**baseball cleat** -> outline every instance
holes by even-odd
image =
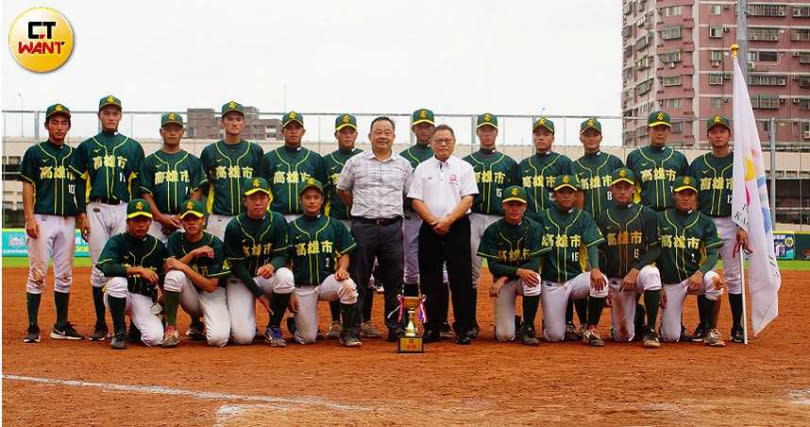
[[[127,333],[123,332],[116,333],[113,337],[111,341],[111,348],[114,350],[122,350],[127,348]]]
[[[725,343],[722,338],[720,332],[716,328],[710,330],[707,332],[704,340],[704,344],[711,347],[725,347]]]
[[[60,328],[55,324],[50,334],[50,339],[65,340],[83,340],[85,337],[78,333],[70,322],[66,322],[64,326]]]
[[[381,338],[382,334],[380,330],[374,326],[372,322],[368,321],[361,324],[360,335],[361,338]]]
[[[286,342],[283,336],[281,329],[277,326],[273,326],[266,329],[264,335],[265,341],[272,347],[286,347]]]
[[[103,341],[109,337],[109,330],[106,324],[100,324],[96,323],[93,333],[88,337],[90,341]]]
[[[643,335],[643,347],[648,348],[659,348],[661,344],[659,338],[655,332],[650,330],[646,330]]]
[[[470,340],[477,339],[480,333],[480,327],[477,322],[474,322],[473,326],[466,332],[466,337]],[[457,343],[462,344],[467,344],[469,343],[458,342],[458,340],[457,339]]]
[[[566,323],[564,341],[579,341],[583,335],[577,333],[577,329],[573,323]]]
[[[689,334],[685,327],[686,326],[681,325],[681,332],[679,340],[681,342],[688,342],[692,341],[692,335]]]
[[[742,327],[738,326],[736,326],[732,328],[730,336],[733,343],[743,343],[744,341],[744,335]]]
[[[707,331],[704,329],[703,325],[698,325],[695,330],[693,334],[691,336],[691,341],[694,342],[704,342],[704,340],[707,336]]]
[[[582,341],[590,346],[597,347],[604,347],[604,342],[595,329],[586,329],[582,335]]]
[[[179,334],[175,326],[168,326],[166,329],[163,340],[161,346],[165,348],[171,348],[176,347],[179,343]]]
[[[204,328],[204,324],[200,322],[193,321],[189,326],[188,331],[187,329],[186,336],[188,337],[193,341],[201,341],[205,340]]]
[[[517,334],[517,340],[524,345],[531,346],[538,346],[540,343],[536,336],[533,328],[529,327],[522,326]]]
[[[346,347],[358,347],[362,346],[361,340],[355,335],[353,331],[349,331],[340,334],[339,340],[342,345]]]
[[[443,322],[440,328],[440,337],[443,339],[450,339],[454,338],[455,335],[450,326],[448,322]]]
[[[24,343],[40,343],[40,328],[36,325],[32,325],[28,327],[27,332],[24,338]]]
[[[331,323],[325,338],[328,340],[336,340],[340,338],[342,327],[340,321],[334,321]]]

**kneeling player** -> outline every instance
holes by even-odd
[[[540,222],[543,228],[542,246],[552,248],[541,257],[543,286],[541,298],[544,316],[544,337],[548,342],[564,341],[566,328],[565,319],[566,308],[569,299],[579,300],[588,298],[587,311],[579,317],[587,319],[582,341],[591,346],[604,346],[603,341],[596,330],[608,292],[607,279],[599,270],[598,247],[604,239],[590,214],[575,207],[577,193],[580,189],[576,178],[570,175],[562,175],[558,180],[554,190],[555,205],[543,211],[540,217]],[[586,252],[587,259],[581,253]],[[588,265],[592,268],[586,271]]]
[[[635,186],[635,178],[631,169],[621,168],[613,172],[610,188],[614,205],[609,207],[596,221],[606,241],[601,246],[600,265],[605,266],[605,272],[609,278],[610,295],[613,303],[611,309],[613,337],[614,341],[632,341],[637,334],[643,334],[643,347],[656,348],[660,346],[659,339],[654,331],[657,320],[661,286],[660,271],[653,265],[661,253],[658,239],[656,215],[653,210],[643,205],[632,203]],[[643,331],[636,331],[634,322],[637,300],[643,293],[647,316],[647,325]]]
[[[314,343],[317,337],[318,321],[318,301],[339,301],[342,318],[342,330],[339,337],[341,343],[348,347],[356,347],[362,345],[353,327],[356,303],[358,295],[355,283],[350,279],[347,271],[350,261],[348,253],[355,248],[356,244],[346,227],[340,222],[322,214],[321,209],[324,200],[322,185],[318,180],[310,177],[301,189],[300,196],[304,214],[289,224],[289,252],[295,279],[295,297],[293,301],[292,308],[295,313],[295,341],[302,344]]]
[[[719,236],[714,222],[707,216],[697,210],[697,190],[695,179],[689,176],[676,178],[672,189],[676,207],[658,213],[658,223],[661,254],[658,264],[660,268],[664,291],[664,296],[661,327],[661,339],[666,342],[678,342],[681,336],[681,323],[683,304],[687,294],[705,295],[707,301],[699,306],[701,318],[709,319],[708,324],[709,331],[703,341],[707,345],[717,347],[725,346],[720,333],[716,328],[722,293],[723,283],[719,275],[712,270],[718,259],[718,249],[723,243]]]
[[[181,205],[179,216],[184,231],[177,231],[170,235],[167,243],[168,259],[165,266],[164,292],[167,324],[162,347],[175,347],[179,342],[178,333],[175,325],[178,306],[182,305],[183,309],[194,319],[203,316],[207,327],[205,337],[209,345],[221,347],[227,344],[231,327],[227,305],[225,286],[220,286],[221,278],[231,275],[225,257],[222,240],[204,230],[206,218],[204,207],[200,201],[189,200]]]
[[[268,313],[270,318],[264,335],[265,341],[273,347],[285,347],[286,343],[280,328],[280,323],[287,308],[291,294],[294,288],[292,271],[285,267],[287,260],[287,224],[283,216],[279,213],[268,210],[270,199],[269,186],[264,178],[252,178],[245,186],[243,201],[246,211],[235,217],[228,223],[225,233],[225,254],[230,265],[233,278],[228,279],[226,287],[227,303],[231,324],[231,336],[235,344],[251,344],[256,334],[255,311],[255,303],[257,299]]]
[[[535,337],[534,321],[540,300],[541,286],[539,273],[542,231],[539,224],[524,215],[527,205],[527,194],[523,188],[515,186],[505,188],[503,201],[504,217],[487,227],[484,232],[476,254],[483,259],[481,278],[493,278],[494,282],[489,291],[491,297],[496,298],[494,306],[495,316],[495,338],[499,341],[511,341],[515,339],[515,304],[517,295],[523,295],[523,321],[517,333],[518,340],[525,345],[539,345],[539,340]]]
[[[116,235],[107,241],[100,255],[96,267],[108,280],[105,287],[105,300],[110,311],[114,327],[114,336],[110,346],[114,349],[121,350],[126,348],[125,314],[129,314],[132,322],[141,332],[141,341],[149,347],[161,345],[164,333],[162,319],[150,310],[157,299],[162,270],[167,255],[165,245],[148,233],[152,220],[151,209],[144,199],[132,199],[127,206],[126,232]]]

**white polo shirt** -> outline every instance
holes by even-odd
[[[439,161],[435,156],[420,163],[416,168],[414,172],[408,196],[410,198],[422,201],[433,215],[440,219],[454,210],[464,196],[475,195],[479,193],[474,177],[473,167],[468,163],[452,155],[444,162]],[[470,208],[466,213],[470,214]]]

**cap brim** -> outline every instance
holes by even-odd
[[[222,113],[222,117],[230,113],[237,113],[243,116],[244,118],[244,112],[236,109],[231,109],[223,112]]]
[[[601,134],[602,132],[602,130],[601,129],[594,126],[587,126],[580,131],[580,135],[585,134],[583,133],[590,129],[591,129],[595,130]]]
[[[664,125],[671,128],[672,126],[670,123],[662,121],[657,121],[648,124],[648,127],[654,127],[660,125]]]
[[[480,128],[484,126],[490,126],[496,129],[498,129],[498,127],[496,124],[489,122],[485,122],[478,124],[476,127],[476,129]]]
[[[504,203],[514,201],[520,202],[524,204],[527,204],[527,201],[525,199],[517,197],[509,197],[504,199],[503,198],[502,203]]]
[[[54,111],[49,114],[46,116],[46,120],[56,115],[62,115],[68,118],[71,118],[71,113],[67,111],[63,110],[61,111]]]
[[[575,191],[579,191],[579,188],[578,188],[572,184],[568,183],[566,184],[562,184],[555,187],[554,186],[554,191],[558,191],[564,188],[570,188],[574,190]]]
[[[355,124],[349,123],[343,123],[341,124],[335,128],[336,131],[340,131],[342,129],[346,127],[350,127],[354,129],[354,130],[358,130],[357,126]]]
[[[205,214],[201,212],[192,210],[188,210],[190,211],[183,212],[180,216],[180,220],[186,217],[187,216],[192,215],[201,218],[205,217]]]
[[[731,130],[730,126],[724,123],[713,123],[707,128],[707,132],[711,130],[713,128],[717,126],[722,126],[729,130],[729,131]]]
[[[686,190],[691,190],[697,192],[698,192],[697,188],[691,185],[682,185],[682,186],[674,188],[673,187],[673,192],[680,192]]]
[[[553,135],[555,132],[556,131],[552,128],[544,124],[537,124],[535,125],[534,125],[532,130],[534,131],[538,129],[539,128],[544,128],[551,132]]]
[[[316,189],[322,194],[324,194],[324,192],[322,188],[316,185],[305,185],[299,192],[299,197],[307,190],[313,188],[311,189]]]
[[[435,122],[433,120],[427,119],[421,119],[416,121],[415,120],[412,124],[412,126],[414,126],[423,123],[428,123],[435,126]]]
[[[298,123],[303,127],[304,125],[303,121],[302,121],[298,119],[292,119],[288,120],[282,124],[282,128],[286,127],[289,124],[293,122],[297,122]]]
[[[134,212],[127,215],[127,219],[132,219],[136,217],[141,216],[147,217],[151,219],[153,216],[150,212],[146,212],[141,211],[137,212]]]
[[[635,185],[635,182],[629,178],[625,177],[619,177],[621,178],[614,179],[611,181],[611,185],[616,184],[620,182],[624,182],[628,183],[632,185]]]
[[[182,126],[184,126],[185,125],[181,122],[174,120],[170,120],[161,124],[161,128],[162,127],[168,124],[176,124]]]
[[[99,106],[99,111],[109,106],[112,106],[117,107],[117,108],[122,110],[122,105],[114,102],[107,102],[109,103],[105,103]]]
[[[268,195],[269,196],[271,195],[270,191],[263,188],[254,188],[252,189],[246,190],[244,193],[245,196],[249,196],[253,194],[258,192],[262,192]]]

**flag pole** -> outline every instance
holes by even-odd
[[[748,345],[748,330],[746,300],[744,258],[744,251],[742,247],[739,247],[738,256],[740,265],[741,279],[741,288],[742,292],[741,296],[742,302],[742,314],[743,340],[744,345]],[[730,47],[732,57],[734,61],[738,60],[739,45],[733,43]]]

